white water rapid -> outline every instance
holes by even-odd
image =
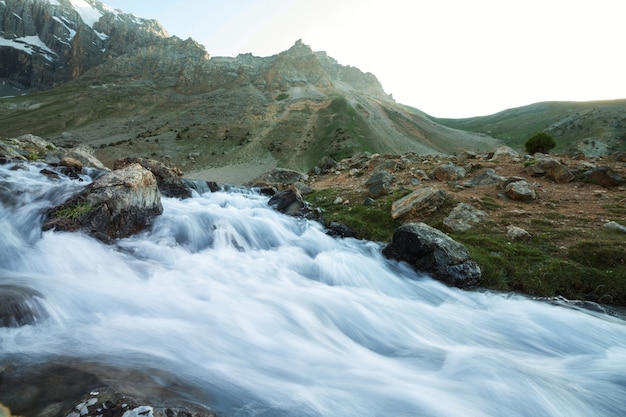
[[[463,417],[622,417],[626,415],[626,322],[614,316],[556,305],[515,295],[457,290],[412,272],[406,265],[384,259],[378,243],[328,237],[318,224],[285,216],[269,208],[265,196],[240,192],[207,193],[185,200],[163,198],[164,212],[150,231],[107,245],[79,233],[41,232],[42,211],[78,191],[88,181],[50,180],[39,174],[40,165],[16,170],[11,163],[0,167],[0,284],[23,284],[44,294],[42,303],[50,316],[34,325],[0,329],[0,362],[15,356],[38,359],[65,357],[127,369],[156,369],[184,381],[207,396],[198,400],[222,416]]]

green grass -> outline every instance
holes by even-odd
[[[315,162],[319,161],[323,156],[328,156],[336,160],[348,158],[359,152],[378,152],[375,143],[375,136],[357,110],[344,98],[334,98],[327,108],[320,110],[314,130],[315,141],[311,149]]]
[[[92,210],[92,205],[88,202],[83,201],[79,201],[72,205],[64,207],[57,211],[56,215],[60,217],[75,220]]]
[[[560,249],[558,245],[562,238],[572,236],[576,232],[569,230],[563,230],[543,224],[538,228],[530,228],[533,239],[529,242],[509,242],[503,232],[482,226],[463,233],[451,234],[451,236],[468,247],[473,258],[481,265],[485,287],[498,290],[515,291],[535,296],[544,297],[562,296],[566,298],[588,300],[618,305],[626,306],[626,243],[621,235],[607,233],[578,243],[566,250]]]
[[[341,204],[334,204],[335,199],[340,196],[345,199],[345,192],[329,189],[325,189],[313,193],[306,196],[307,201],[311,203],[314,207],[321,208],[323,212],[322,218],[325,223],[336,222],[347,225],[357,232],[357,238],[374,241],[385,242],[390,240],[394,230],[402,224],[398,221],[394,221],[390,216],[391,206],[394,201],[402,197],[402,192],[396,192],[388,196],[379,198],[371,205],[365,205],[364,201],[367,195],[361,195],[352,197],[349,205]]]
[[[620,204],[612,204],[610,205],[605,205],[601,206],[601,208],[612,214],[624,216],[626,216],[626,205]]]

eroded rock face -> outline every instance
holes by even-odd
[[[100,2],[91,1],[84,4],[90,7],[89,14],[94,21],[84,21],[85,14],[81,14],[71,1],[61,0],[53,2],[30,0],[4,0],[0,17],[0,31],[6,40],[0,50],[0,79],[6,80],[10,84],[23,89],[37,89],[48,88],[75,78],[108,58],[122,54],[141,47],[163,41],[169,36],[159,23],[152,20],[138,19],[131,15],[120,13],[115,13]],[[32,42],[33,37],[38,38],[38,42]]]
[[[449,285],[462,288],[468,288],[478,285],[481,281],[482,273],[477,263],[470,258],[467,248],[444,233],[423,223],[408,223],[395,230],[391,244],[383,249],[383,254],[389,258],[407,262],[418,272],[426,273]]]
[[[42,226],[43,230],[74,231],[81,230],[103,241],[127,237],[137,233],[151,226],[156,216],[161,214],[163,210],[160,199],[160,195],[154,175],[139,164],[135,163],[119,170],[114,171],[99,178],[77,195],[49,211],[48,218]]]

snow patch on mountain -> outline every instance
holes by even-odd
[[[35,52],[43,53],[44,57],[49,60],[52,60],[52,56],[57,54],[49,48],[38,36],[34,35],[35,36],[27,36],[19,38],[14,39],[10,39],[0,38],[0,47],[6,46],[21,50],[31,55]]]
[[[73,7],[80,16],[83,22],[87,25],[93,28],[94,24],[103,16],[103,13],[95,8],[84,0],[70,0]]]
[[[74,38],[77,32],[69,26],[72,23],[66,19],[61,17],[53,16],[52,18],[57,22],[64,26],[65,28],[68,32],[68,38],[67,40],[71,42]]]
[[[109,37],[108,35],[102,32],[99,32],[94,30],[95,34],[102,40],[104,41],[108,39]]]

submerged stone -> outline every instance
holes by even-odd
[[[39,321],[46,318],[48,315],[41,302],[43,295],[37,291],[28,287],[17,285],[0,285],[0,327],[18,327],[35,324]]]

